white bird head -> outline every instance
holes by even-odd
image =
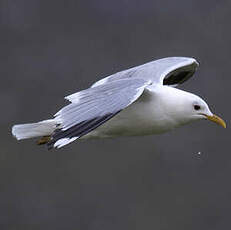
[[[161,86],[161,90],[158,90],[159,98],[162,102],[163,108],[162,112],[167,116],[173,120],[176,124],[178,126],[186,124],[196,120],[206,119],[212,121],[225,128],[226,128],[226,124],[224,120],[219,117],[211,112],[208,105],[203,99],[198,96],[188,92],[178,89],[171,87],[165,86]]]

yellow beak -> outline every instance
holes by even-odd
[[[209,115],[204,114],[208,120],[212,121],[218,124],[219,125],[220,125],[224,128],[226,128],[226,124],[224,120],[216,115],[209,116]]]

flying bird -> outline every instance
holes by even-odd
[[[52,119],[42,121],[35,123],[14,125],[12,128],[12,133],[18,140],[36,137],[40,137],[37,144],[47,144],[48,149],[55,148],[60,148],[78,139],[103,138],[108,138],[120,136],[139,136],[164,133],[173,129],[197,120],[206,119],[214,122],[225,128],[226,124],[222,119],[211,112],[206,102],[197,95],[175,88],[192,77],[196,70],[199,64],[194,58],[180,57],[168,57],[160,59],[116,73],[100,80],[95,83],[89,88],[70,95],[65,97],[70,103],[57,112]]]

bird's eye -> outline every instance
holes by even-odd
[[[198,105],[194,105],[194,109],[196,110],[200,110],[201,107]]]

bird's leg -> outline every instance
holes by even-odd
[[[47,143],[51,140],[51,136],[43,136],[42,138],[37,141],[37,143],[38,145],[42,145]]]

